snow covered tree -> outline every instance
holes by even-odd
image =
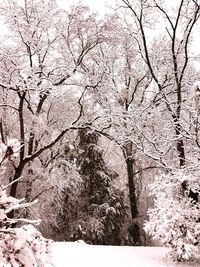
[[[38,198],[38,205],[35,205],[34,209],[29,210],[29,217],[33,218],[36,211],[42,221],[38,228],[40,229],[44,236],[58,241],[70,241],[74,231],[74,224],[76,219],[77,211],[80,205],[81,200],[81,193],[83,189],[84,185],[82,178],[79,173],[77,169],[76,163],[77,153],[74,157],[75,148],[70,144],[65,144],[65,148],[63,152],[59,154],[56,159],[50,159],[51,163],[42,171],[40,178],[33,189],[33,196]]]
[[[200,191],[199,170],[199,166],[193,166],[187,169],[176,170],[176,171],[156,177],[154,181],[151,185],[151,192],[155,198],[154,203],[154,207],[148,210],[149,220],[145,225],[145,229],[154,239],[158,240],[163,244],[171,248],[172,248],[172,256],[181,261],[188,260],[200,259],[200,218],[199,214],[200,204],[197,197],[194,201],[194,197],[190,195],[192,191],[197,193],[196,197]],[[182,189],[182,183],[187,184],[187,190]]]
[[[30,167],[34,160],[39,161],[43,167],[50,157],[54,158],[59,153],[60,149],[56,145],[61,142],[66,134],[72,129],[76,129],[82,115],[80,104],[85,90],[85,84],[80,84],[79,80],[80,76],[84,79],[85,73],[78,69],[83,63],[84,59],[99,41],[99,37],[95,39],[96,32],[90,31],[92,23],[97,25],[96,20],[84,18],[86,9],[82,8],[73,11],[69,14],[62,10],[59,10],[55,0],[43,1],[33,0],[29,1],[25,0],[20,2],[12,1],[3,1],[0,10],[0,14],[7,30],[0,48],[2,59],[0,63],[0,67],[1,77],[0,81],[1,93],[0,114],[3,127],[1,129],[1,135],[5,141],[12,136],[20,140],[21,146],[19,159],[13,167],[13,179],[17,181],[11,185],[11,194],[14,198],[18,191],[18,184],[17,179]],[[79,28],[80,24],[87,26],[89,32],[82,33],[86,39],[91,37],[91,44],[86,43],[82,49]],[[31,193],[31,189],[32,181],[29,181],[29,188],[26,193]],[[76,52],[71,48],[76,48]]]
[[[90,118],[90,128],[99,133],[106,138],[121,150],[121,154],[126,168],[126,175],[123,174],[130,206],[130,212],[132,219],[131,227],[136,229],[132,233],[132,237],[134,245],[142,243],[141,231],[141,222],[139,219],[139,208],[137,187],[139,187],[137,182],[138,178],[135,174],[138,170],[136,165],[139,160],[138,154],[138,150],[134,143],[134,138],[131,140],[130,136],[133,136],[136,130],[134,126],[135,120],[139,120],[143,111],[146,107],[145,102],[145,91],[149,83],[148,74],[148,69],[146,68],[137,45],[137,43],[131,31],[123,23],[119,16],[115,14],[107,17],[107,21],[105,21],[103,36],[103,41],[91,53],[92,73],[88,73],[88,82],[87,86],[88,90],[85,94],[87,96],[82,103],[84,114]]]
[[[116,184],[115,186],[115,179],[117,178],[117,174],[109,169],[106,165],[103,158],[103,152],[98,144],[100,138],[99,134],[89,128],[85,129],[79,130],[79,142],[77,146],[77,162],[78,170],[82,178],[83,186],[81,190],[80,199],[76,208],[77,215],[74,218],[74,239],[82,239],[93,244],[109,244],[118,245],[123,244],[125,237],[123,234],[123,222],[125,222],[127,218],[127,208],[124,202],[124,194]]]
[[[149,141],[149,145],[155,152],[161,162],[169,151],[176,157],[176,167],[183,168],[186,164],[187,152],[186,147],[191,145],[190,140],[195,140],[195,135],[190,133],[191,122],[189,116],[189,110],[191,95],[191,86],[194,85],[198,78],[198,72],[193,68],[195,55],[191,48],[194,40],[193,37],[195,26],[198,23],[200,15],[200,5],[195,1],[182,0],[175,3],[171,6],[167,6],[167,1],[146,1],[140,0],[135,2],[131,1],[122,0],[128,10],[129,10],[135,24],[139,31],[136,37],[152,78],[151,91],[151,95],[149,103],[153,110],[153,113],[149,108],[149,114],[153,115],[154,111],[157,109],[164,114],[162,123],[166,125],[165,133],[161,131],[160,139],[164,141],[160,144],[154,138],[154,133],[149,139],[148,135],[143,136]],[[160,16],[167,26],[160,27],[159,37],[155,36],[153,40],[150,39],[146,30],[147,26],[152,34],[158,27],[158,16]],[[164,164],[171,168],[172,163],[168,161]],[[167,144],[164,149],[163,142]],[[158,130],[153,129],[159,135]],[[170,122],[172,127],[169,126]],[[176,151],[172,151],[176,148]]]
[[[198,71],[194,69],[195,62],[198,58],[192,49],[194,42],[194,38],[195,26],[198,25],[200,14],[200,6],[198,1],[193,1],[183,0],[174,2],[170,5],[168,1],[146,0],[131,1],[121,0],[125,8],[125,15],[128,22],[130,18],[135,26],[134,36],[137,40],[139,48],[152,80],[146,91],[147,105],[140,119],[136,120],[136,131],[132,132],[131,140],[136,140],[135,144],[139,148],[160,167],[169,171],[176,169],[189,168],[189,166],[197,163],[197,154],[199,153],[198,136],[198,131],[195,133],[197,119],[190,119],[196,114],[194,109],[191,110],[192,102],[192,96],[194,92],[193,86],[199,78]],[[195,201],[198,195],[197,191],[193,192],[193,188],[188,186],[187,182],[179,180],[183,191],[189,191],[188,195]],[[134,136],[139,136],[137,141]],[[161,190],[165,190],[164,185]],[[162,19],[163,24],[159,23]],[[153,38],[149,37],[152,33]],[[159,196],[159,189],[157,193]],[[158,36],[156,31],[159,32]]]
[[[25,199],[17,199],[11,196],[8,196],[6,190],[14,183],[12,182],[4,187],[1,180],[0,193],[0,258],[1,266],[8,267],[33,267],[54,266],[52,262],[51,247],[51,241],[44,238],[41,234],[33,225],[38,225],[40,222],[40,220],[29,220],[25,218],[21,218],[19,211],[18,217],[14,219],[9,217],[12,211],[17,211],[21,209],[27,208],[35,204],[35,200],[34,202],[25,203]],[[1,143],[0,148],[0,168],[2,175],[6,168],[6,164],[8,160],[15,160],[19,153],[20,147],[20,143],[15,140],[8,140],[9,145],[7,146]]]

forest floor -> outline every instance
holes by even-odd
[[[177,263],[172,261],[168,255],[169,249],[161,247],[147,247],[109,246],[101,246],[87,245],[82,241],[78,241],[73,243],[69,242],[55,242],[53,250],[53,257],[55,260],[55,266],[58,267],[186,267],[199,266],[199,264],[195,264]]]

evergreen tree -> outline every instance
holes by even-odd
[[[119,176],[107,167],[103,157],[103,152],[98,145],[100,136],[95,132],[89,129],[81,129],[79,132],[79,139],[78,158],[77,163],[79,172],[84,182],[84,187],[82,191],[80,202],[79,210],[77,214],[77,233],[75,238],[83,239],[87,242],[95,244],[106,244],[119,245],[124,242],[122,234],[123,230],[123,222],[126,216],[126,207],[124,203],[124,196],[122,191],[114,186],[114,180]]]

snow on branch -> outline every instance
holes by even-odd
[[[25,199],[17,199],[8,195],[5,189],[6,189],[16,181],[16,180],[9,184],[0,186],[0,266],[9,267],[20,267],[24,266],[29,267],[52,267],[54,266],[51,255],[51,240],[45,239],[42,235],[33,225],[38,225],[40,222],[40,220],[31,220],[24,218],[9,218],[10,212],[20,209],[29,207],[37,203],[37,200],[27,203],[25,203]],[[1,163],[9,157],[18,156],[19,148],[19,143],[14,139],[6,145],[4,144],[0,144],[0,161]],[[0,169],[3,168],[0,163]],[[22,178],[20,177],[18,180]]]

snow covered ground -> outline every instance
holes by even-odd
[[[74,243],[68,242],[55,242],[53,250],[53,255],[55,262],[56,267],[185,267],[198,266],[200,265],[192,265],[180,263],[175,263],[166,256],[169,251],[167,248],[155,247],[132,247],[96,246],[84,244],[82,240]]]

